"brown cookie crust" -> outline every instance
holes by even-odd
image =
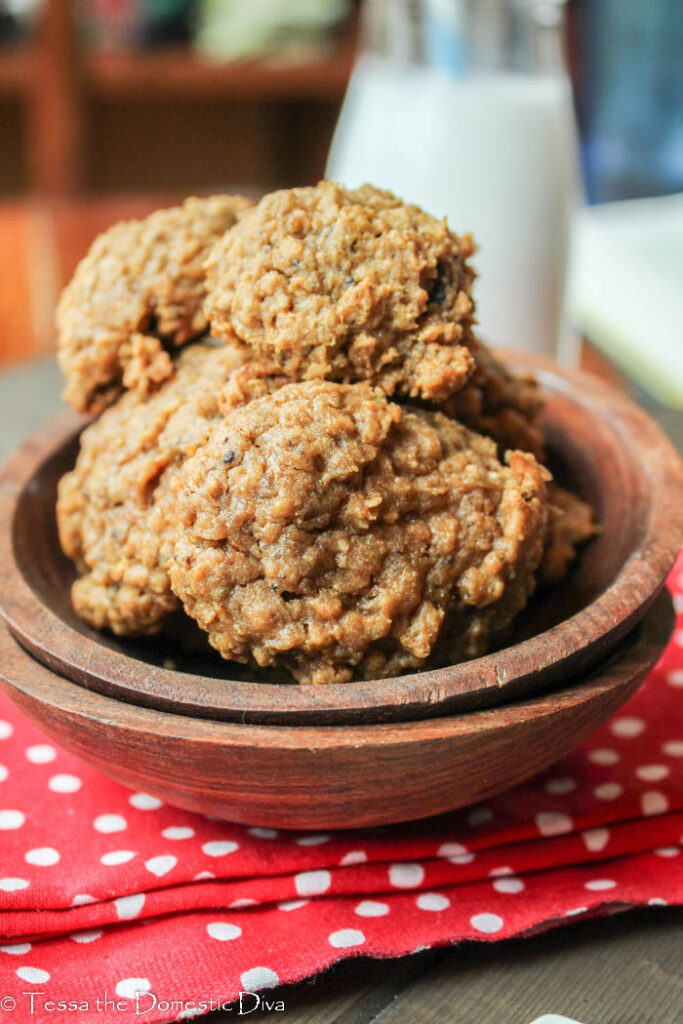
[[[233,346],[193,344],[179,356],[176,374],[146,399],[131,390],[82,433],[80,452],[75,467],[59,483],[57,513],[60,540],[65,554],[76,563],[80,575],[71,589],[75,611],[95,628],[107,628],[118,634],[144,634],[156,632],[165,616],[179,605],[169,586],[166,565],[172,549],[171,481],[186,458],[206,440],[211,422],[232,404],[223,405],[221,392],[232,371],[244,361],[244,351]]]
[[[188,198],[181,206],[159,210],[144,219],[119,222],[96,239],[63,293],[57,310],[58,359],[66,380],[65,398],[77,411],[100,412],[116,398],[123,387],[138,388],[143,394],[173,374],[173,363],[166,349],[180,346],[205,332],[208,325],[204,316],[205,282],[203,263],[209,249],[236,221],[239,214],[251,205],[244,197],[219,195],[206,198]]]
[[[545,584],[554,584],[563,579],[577,556],[578,550],[599,532],[592,507],[576,495],[553,482],[548,487],[548,498],[551,508],[548,536],[543,558],[539,568],[539,581]]]
[[[178,500],[174,556],[168,567],[173,589],[224,658],[285,667],[302,683],[344,682],[356,675],[372,678],[419,667],[431,652],[443,627],[453,651],[478,653],[490,642],[492,629],[513,616],[533,589],[535,572],[542,555],[547,523],[546,472],[530,454],[512,452],[507,467],[499,462],[495,444],[438,413],[399,407],[366,382],[353,385],[317,381],[289,385],[240,407],[213,425],[210,436],[170,482]]]
[[[532,376],[514,374],[502,360],[502,353],[496,352],[474,337],[469,346],[476,368],[465,386],[447,399],[443,406],[443,412],[478,432],[494,438],[502,453],[511,448],[532,452],[540,462],[545,459],[545,442],[542,418],[544,403],[539,385]]]
[[[369,185],[351,191],[327,181],[314,186],[270,193],[215,245],[207,261],[208,295],[205,309],[213,333],[220,337],[238,336],[258,357],[291,379],[368,380],[386,392],[440,402],[463,385],[475,367],[467,345],[474,317],[470,295],[474,274],[466,259],[473,253],[472,239],[451,234],[445,223]]]

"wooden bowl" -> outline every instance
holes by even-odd
[[[515,355],[515,362],[538,375],[548,398],[546,424],[552,465],[561,482],[568,483],[595,506],[603,532],[586,548],[568,581],[531,604],[516,634],[520,641],[501,651],[470,662],[390,679],[316,687],[289,685],[272,673],[257,683],[246,681],[241,667],[222,661],[206,645],[189,654],[172,632],[151,642],[124,640],[94,632],[73,613],[68,593],[74,570],[59,550],[54,510],[58,478],[74,464],[83,418],[67,414],[40,431],[7,463],[0,479],[0,562],[4,578],[0,608],[15,636],[43,663],[74,682],[127,702],[177,713],[238,722],[301,724],[414,720],[518,699],[562,684],[597,664],[623,639],[656,598],[683,540],[683,476],[680,461],[667,439],[642,410],[602,382],[581,373],[561,370],[548,362]],[[170,656],[178,666],[176,670],[163,666]]]
[[[567,753],[594,731],[632,694],[659,657],[674,625],[671,598],[664,592],[644,620],[621,645],[609,662],[582,680],[555,693],[496,708],[414,722],[311,727],[247,725],[175,715],[127,704],[88,690],[55,675],[22,649],[4,627],[0,627],[0,685],[20,709],[58,742],[119,781],[175,805],[231,821],[280,828],[352,828],[405,821],[442,813],[489,797],[538,772]]]

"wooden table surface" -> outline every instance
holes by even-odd
[[[468,943],[452,949],[426,952],[397,961],[354,960],[345,962],[317,978],[277,991],[285,1003],[285,1014],[264,1015],[293,1024],[462,1024],[529,1024],[542,1014],[557,1013],[586,1024],[683,1024],[683,909],[656,908],[578,924],[530,938],[492,943]],[[60,378],[53,358],[45,357],[53,347],[52,316],[57,291],[94,235],[118,217],[143,214],[158,205],[158,197],[43,206],[34,203],[4,204],[0,209],[0,365],[43,355],[42,359],[0,373],[0,458],[4,458],[23,438],[60,409]],[[649,408],[683,453],[683,414],[662,409],[633,387],[635,395]],[[619,375],[587,347],[583,358],[590,368],[619,380]],[[237,1010],[205,1018],[211,1024],[226,1024],[237,1017]],[[250,1019],[263,1019],[260,1011]]]

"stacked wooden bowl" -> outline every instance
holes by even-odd
[[[670,599],[661,590],[683,540],[683,470],[675,451],[653,422],[624,396],[590,377],[526,358],[516,364],[537,374],[547,395],[546,428],[552,467],[557,477],[592,503],[601,525],[600,535],[586,547],[567,582],[534,600],[519,625],[518,642],[494,654],[462,664],[390,679],[316,687],[295,686],[276,677],[254,682],[220,660],[173,628],[153,641],[125,641],[95,633],[75,616],[68,597],[73,570],[59,549],[54,511],[58,478],[73,465],[83,420],[68,414],[37,433],[7,464],[0,479],[0,563],[4,572],[0,608],[8,626],[0,636],[0,684],[15,703],[57,741],[119,780],[188,809],[247,824],[291,828],[342,828],[402,821],[436,814],[485,798],[546,767],[585,739],[631,695],[658,658],[670,634],[673,619]]]

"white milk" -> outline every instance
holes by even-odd
[[[445,216],[456,233],[472,232],[479,249],[474,262],[479,275],[474,291],[482,335],[490,342],[555,355],[562,311],[570,216],[579,193],[570,86],[564,77],[504,73],[456,79],[437,69],[417,66],[402,67],[377,56],[362,56],[353,74],[328,161],[327,176],[352,187],[368,182],[391,190],[438,216]]]

